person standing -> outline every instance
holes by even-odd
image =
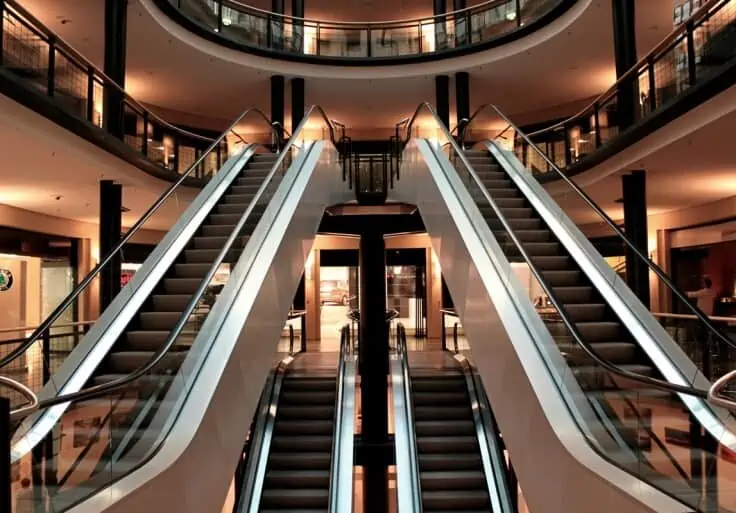
[[[696,299],[698,308],[705,314],[709,316],[713,315],[716,296],[715,292],[712,287],[712,281],[708,275],[702,277],[701,284],[701,288],[695,291],[688,292],[687,295],[689,298]]]

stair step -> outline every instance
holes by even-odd
[[[331,461],[331,452],[296,452],[294,453],[273,453],[269,455],[269,462],[268,464],[270,469],[308,469],[313,470],[330,469]]]
[[[202,278],[164,278],[164,288],[167,294],[178,294],[185,295],[183,294],[193,295],[202,281]],[[215,250],[198,250],[201,251],[217,251]],[[210,262],[214,261],[214,256],[210,261]],[[189,251],[185,252],[189,254]]]
[[[415,430],[416,436],[470,435],[475,434],[475,426],[473,421],[469,419],[467,420],[431,420],[417,421],[415,424]]]
[[[176,277],[181,278],[196,278],[203,279],[212,266],[212,263],[180,263],[175,265],[174,269]]]
[[[425,406],[430,405],[437,406],[461,404],[468,401],[467,391],[449,392],[439,392],[435,391],[431,392],[419,392],[413,389],[413,402],[415,406]]]
[[[542,276],[547,283],[552,286],[573,286],[580,285],[582,274],[579,270],[547,270],[542,272]]]
[[[330,405],[319,405],[315,406],[309,405],[300,406],[288,405],[279,406],[277,415],[282,419],[298,419],[321,420],[332,419],[334,416],[334,404]]]
[[[434,391],[448,392],[452,391],[467,392],[467,385],[464,377],[457,377],[452,379],[442,378],[420,378],[413,376],[411,378],[412,393],[425,392],[436,392]]]
[[[214,249],[221,250],[225,245],[230,235],[226,236],[196,236],[191,242],[193,249]],[[240,236],[236,238],[231,247],[234,248],[244,248],[249,238],[248,236]]]
[[[185,308],[191,299],[192,295],[188,294],[157,294],[152,297],[154,309],[161,312],[182,312]],[[192,264],[195,265],[205,265],[209,266],[211,264]],[[180,265],[190,265],[188,264],[177,264]]]
[[[184,251],[184,258],[187,263],[207,263],[212,264],[220,253],[220,249],[188,249]],[[224,263],[235,263],[241,253],[241,249],[232,249],[225,254]],[[167,288],[167,292],[174,293],[194,293],[185,291],[169,291]]]
[[[416,439],[418,451],[422,453],[443,453],[466,452],[478,451],[478,443],[476,436],[423,436]]]
[[[139,316],[141,331],[170,331],[181,317],[181,312],[141,312]]]
[[[302,489],[307,488],[318,489],[322,488],[329,489],[330,483],[330,474],[329,470],[272,470],[267,472],[264,485],[269,488],[296,489]]]
[[[432,420],[464,420],[471,418],[472,412],[469,405],[465,405],[463,406],[447,406],[439,408],[422,406],[416,406],[414,409],[414,415],[415,421]]]
[[[618,339],[620,335],[620,325],[618,322],[598,321],[596,322],[578,322],[574,324],[580,334],[586,342],[605,342],[614,341]],[[568,337],[571,335],[562,321],[547,321],[546,325],[553,337]]]
[[[568,303],[571,304],[590,303],[593,296],[593,288],[589,286],[576,286],[572,287],[553,287],[552,289],[555,296],[563,303],[567,306]]]
[[[462,490],[440,491],[429,490],[431,491],[422,492],[422,500],[425,511],[441,509],[445,509],[451,511],[462,511],[472,509],[490,511],[490,503],[488,492],[483,490]]]
[[[599,342],[590,344],[597,355],[601,358],[615,364],[625,364],[630,363],[635,359],[637,349],[635,344],[628,342]],[[557,345],[563,355],[570,365],[574,366],[589,365],[594,361],[578,344],[566,343]]]
[[[300,435],[298,436],[321,435],[332,436],[334,429],[334,423],[332,419],[326,420],[294,420],[276,419],[275,430],[280,435]]]
[[[281,393],[279,400],[279,406],[286,405],[335,405],[336,390],[318,391],[300,391],[288,390]]]
[[[564,270],[569,269],[572,264],[571,257],[559,255],[550,255],[548,256],[531,256],[532,263],[541,271]]]
[[[105,368],[115,374],[129,374],[149,363],[154,356],[154,352],[142,351],[122,351],[110,353],[106,359]],[[187,352],[170,352],[163,356],[162,361],[151,372],[163,374],[169,371],[174,375],[188,354]]]
[[[441,454],[429,453],[419,454],[419,465],[421,471],[443,470],[482,469],[482,461],[479,452],[457,453],[439,453]]]
[[[266,489],[262,491],[260,507],[265,509],[275,507],[292,510],[292,508],[325,508],[321,511],[325,511],[328,506],[329,496],[329,489],[298,489],[285,488],[281,489]]]

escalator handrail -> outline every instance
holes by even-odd
[[[130,240],[186,180],[206,158],[231,132],[235,133],[236,126],[251,113],[261,116],[268,120],[260,109],[254,108],[248,108],[238,115],[228,128],[218,137],[209,146],[189,167],[142,215],[117,243],[79,283],[73,290],[46,318],[23,343],[18,346],[0,360],[0,369],[16,359],[32,346],[68,309],[97,277],[104,267],[108,265]]]
[[[689,386],[676,384],[625,370],[599,356],[590,344],[585,341],[564,305],[559,299],[523,246],[510,224],[492,197],[458,145],[445,126],[439,119],[433,108],[425,102],[420,105],[415,114],[415,119],[421,108],[427,108],[434,117],[435,121],[444,133],[457,156],[461,161],[489,204],[536,279],[558,313],[563,323],[575,341],[595,362],[606,370],[621,377],[645,384],[654,388],[671,392],[685,394],[707,399],[708,391]]]
[[[654,47],[632,67],[621,76],[616,81],[612,86],[583,109],[579,112],[562,121],[556,123],[552,125],[528,134],[530,138],[545,133],[552,132],[573,122],[589,116],[597,104],[602,104],[615,94],[623,82],[633,79],[636,73],[659,53],[670,45],[686,32],[700,20],[710,15],[710,11],[712,7],[719,3],[727,4],[732,0],[709,0],[706,4],[702,6],[672,31]],[[474,116],[471,116],[469,123],[473,120]]]
[[[174,345],[178,338],[218,270],[235,243],[252,212],[290,152],[296,138],[292,137],[286,145],[244,212],[194,293],[164,342],[154,354],[148,362],[129,374],[115,380],[86,388],[78,391],[56,396],[38,403],[38,409],[46,408],[54,405],[91,399],[125,387],[147,373],[158,365],[165,357]],[[317,109],[313,106],[304,117],[294,135],[297,136],[304,128],[312,112]],[[315,145],[311,145],[307,151],[311,151]]]
[[[728,409],[732,411],[736,411],[736,401],[729,399],[722,393],[731,380],[736,379],[736,370],[732,370],[714,382],[708,392],[708,399],[710,403]]]
[[[343,424],[353,419],[344,419],[344,403],[346,395],[346,382],[347,360],[353,357],[352,339],[350,333],[350,326],[346,324],[341,330],[340,351],[337,375],[337,388],[333,426],[332,451],[328,508],[328,513],[341,513],[350,511],[353,497],[352,491],[353,481],[353,475],[347,476],[340,470],[349,465],[352,470],[353,440],[344,440],[342,436]]]
[[[494,423],[494,418],[489,423],[483,419],[483,408],[491,413],[491,408],[486,394],[479,388],[476,378],[480,379],[474,371],[468,359],[463,355],[455,354],[454,358],[462,367],[472,405],[478,405],[473,408],[473,417],[476,433],[481,450],[481,459],[484,470],[489,495],[494,513],[512,513],[514,509],[509,492],[505,474],[502,469],[503,454],[498,446],[499,436],[498,428]],[[497,499],[502,504],[494,505],[492,490],[496,490]]]
[[[16,380],[5,376],[0,376],[0,387],[7,387],[22,395],[28,402],[28,404],[10,411],[10,419],[13,420],[20,419],[36,410],[39,404],[39,400],[36,394],[28,387]]]
[[[636,257],[647,265],[681,302],[685,304],[700,321],[722,342],[736,350],[736,345],[715,326],[711,322],[707,315],[688,299],[686,294],[682,292],[663,270],[635,245],[619,226],[569,177],[555,164],[549,158],[531,139],[494,104],[485,104],[477,109],[474,116],[484,110],[491,109],[534,149],[548,164],[553,171],[593,210],[616,235]]]
[[[399,357],[401,368],[402,378],[404,382],[403,393],[406,417],[408,437],[407,443],[409,454],[409,462],[411,478],[414,513],[423,513],[423,507],[421,493],[420,473],[413,410],[412,390],[409,371],[408,352],[405,327],[402,323],[398,323],[396,328],[397,334],[397,346],[396,350]],[[406,513],[403,510],[398,513]]]

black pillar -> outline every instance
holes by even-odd
[[[370,228],[360,235],[360,321],[359,370],[361,377],[362,442],[364,450],[364,511],[371,512],[386,511],[388,506],[388,465],[386,448],[388,444],[388,389],[387,384],[389,364],[389,339],[386,311],[385,247],[383,235],[380,230]]]
[[[281,139],[283,139],[284,109],[285,89],[285,80],[283,76],[275,75],[271,77],[271,121],[276,124],[277,130]]]
[[[648,256],[648,237],[646,191],[646,176],[644,171],[638,170],[622,176],[623,203],[624,209],[624,226],[626,235],[643,255]],[[630,287],[646,307],[650,307],[649,272],[649,267],[645,261],[635,256],[631,250],[626,251],[626,265],[627,281]]]
[[[269,38],[272,48],[282,49],[283,45],[283,17],[279,16],[273,16],[268,28]],[[271,0],[271,12],[284,15],[284,0]]]
[[[104,258],[115,246],[119,241],[121,234],[122,186],[110,180],[101,180],[100,185],[100,213],[99,236],[99,255],[100,259]],[[102,270],[100,274],[100,312],[101,314],[121,289],[121,261],[119,252]]]
[[[447,10],[446,0],[434,0],[433,5],[433,13],[436,18],[434,30],[435,34],[436,50],[440,50],[446,48],[447,44],[446,25],[446,19],[445,15]]]
[[[449,76],[445,75],[439,75],[435,77],[436,87],[436,104],[437,114],[439,118],[449,130],[450,122],[450,110],[449,87]]]
[[[470,116],[470,87],[469,74],[466,72],[457,72],[455,75],[456,103],[456,107],[457,125],[460,126],[462,120],[468,120]]]
[[[464,13],[454,15],[455,23],[455,45],[459,47],[468,43],[469,29],[469,13]],[[466,0],[453,0],[453,11],[457,11],[467,8]]]
[[[614,52],[617,77],[621,77],[637,63],[635,11],[635,0],[612,0],[614,43]],[[636,119],[636,112],[638,108],[637,76],[633,75],[618,85],[618,124],[620,129],[624,129],[632,125]]]
[[[299,20],[294,20],[294,51],[302,52],[304,48],[304,36],[303,21]],[[292,17],[297,18],[304,18],[304,0],[292,0],[291,13]]]
[[[105,0],[104,29],[104,71],[121,89],[125,89],[126,53],[127,15],[127,0]],[[121,91],[116,88],[108,86],[104,88],[104,119],[107,132],[116,137],[122,139],[124,134],[123,118],[124,114],[123,102],[124,96]]]
[[[293,78],[291,81],[291,130],[294,134],[305,113],[305,80],[302,78]]]

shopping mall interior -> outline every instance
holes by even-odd
[[[185,513],[592,513],[722,513],[736,510],[736,156],[728,139],[736,130],[736,0],[0,0],[0,308],[0,440],[0,513],[175,511]]]

